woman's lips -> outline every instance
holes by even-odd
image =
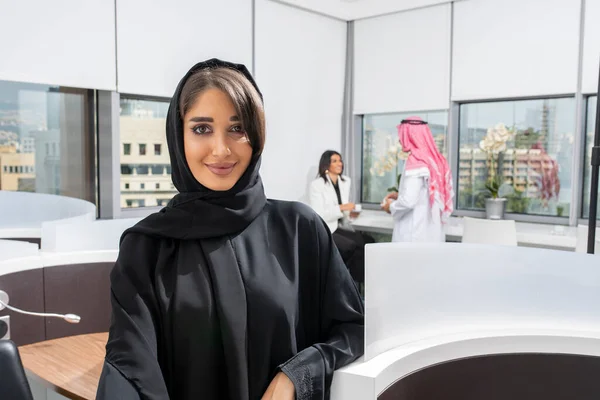
[[[213,173],[217,175],[226,175],[230,174],[233,170],[236,164],[237,163],[215,163],[211,164],[205,164],[208,169]]]

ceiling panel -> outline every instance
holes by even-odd
[[[287,4],[329,16],[348,21],[360,19],[407,10],[425,7],[438,4],[451,2],[451,0],[270,0]]]

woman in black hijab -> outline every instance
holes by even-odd
[[[334,370],[355,360],[363,351],[363,306],[356,288],[333,242],[327,226],[311,209],[300,204],[266,199],[259,174],[260,158],[264,143],[265,127],[261,94],[246,67],[213,59],[196,65],[181,79],[170,105],[167,120],[167,137],[172,167],[172,179],[179,192],[163,210],[146,218],[123,234],[118,259],[111,275],[112,319],[97,399],[198,400],[327,399]]]

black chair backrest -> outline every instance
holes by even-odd
[[[17,347],[14,342],[7,340],[0,340],[0,398],[4,399],[19,400],[33,400],[33,396],[27,379],[24,370],[20,356]]]

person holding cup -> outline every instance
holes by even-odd
[[[349,177],[343,175],[344,167],[342,156],[337,151],[327,150],[321,155],[317,177],[311,184],[309,190],[309,204],[325,222],[332,233],[333,239],[340,253],[354,280],[360,283],[364,282],[364,243],[374,243],[374,238],[353,230],[350,220],[357,218],[362,210],[362,206],[349,201],[351,185],[351,181]]]
[[[381,205],[382,209],[391,214],[394,219],[394,227],[392,242],[445,242],[445,237],[443,225],[447,222],[453,211],[453,202],[454,194],[451,173],[447,160],[439,151],[427,123],[418,117],[412,117],[401,121],[397,128],[399,140],[404,152],[409,154],[405,164],[398,192],[391,193],[386,196]]]

